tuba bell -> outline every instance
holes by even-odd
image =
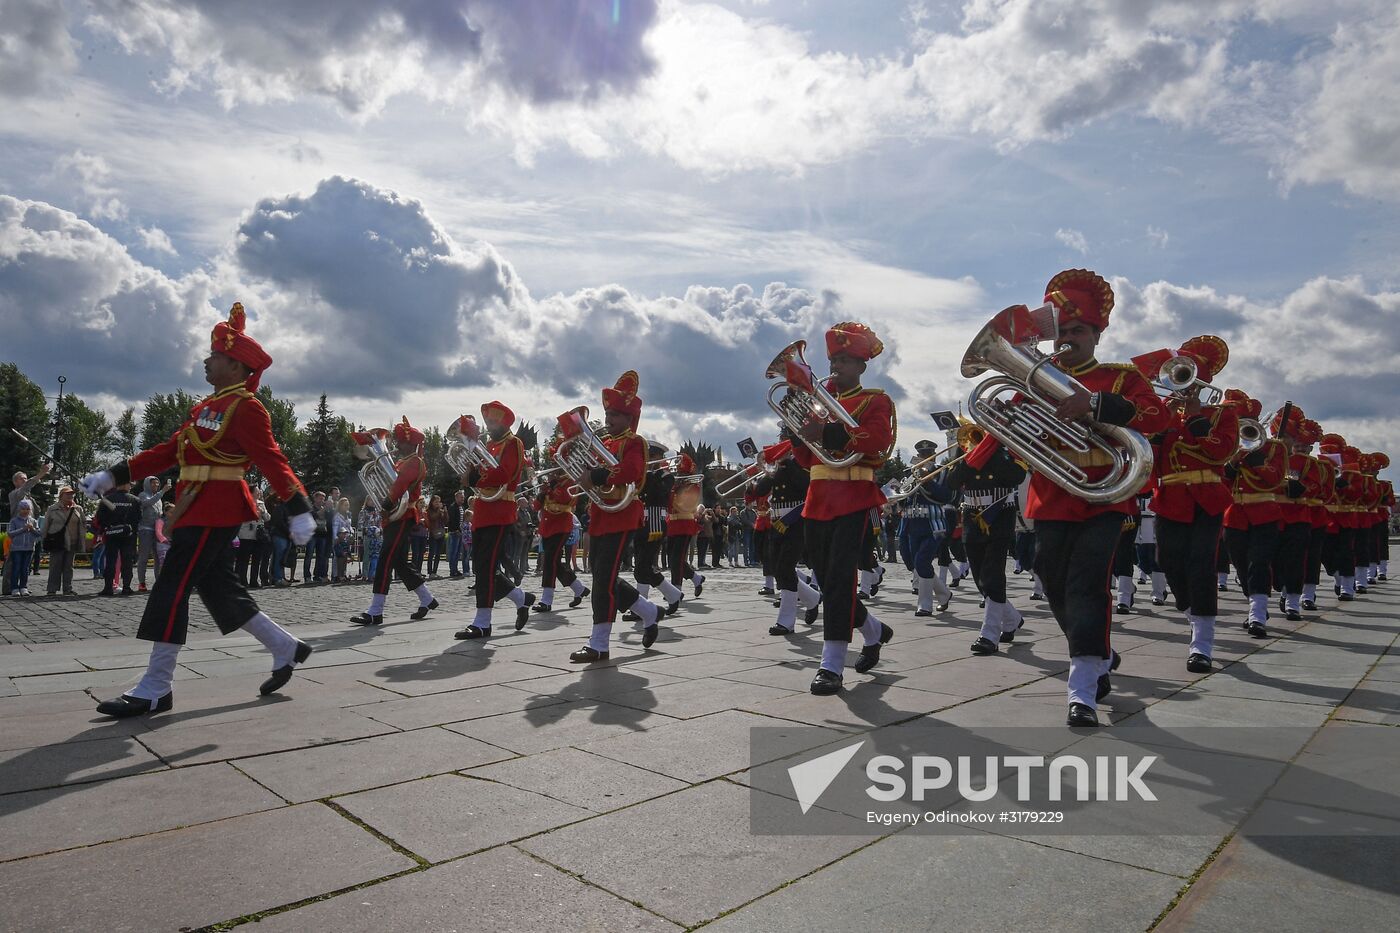
[[[558,423],[562,439],[553,456],[557,467],[566,473],[579,485],[594,468],[604,467],[610,470],[616,468],[619,462],[588,423],[588,407],[580,406],[559,416]],[[609,502],[602,497],[603,490],[590,486],[570,490],[584,492],[595,506],[606,512],[620,512],[636,498],[637,484],[629,483],[622,488],[622,497],[616,502]],[[605,487],[615,492],[617,487]]]
[[[499,468],[499,463],[480,438],[480,428],[474,416],[467,414],[454,421],[446,433],[446,447],[444,451],[444,459],[459,476],[465,476],[475,469],[481,472]],[[477,492],[473,497],[484,501],[496,501],[513,495],[507,484],[503,484],[493,493],[487,496]]]
[[[354,454],[356,458],[367,461],[359,473],[360,480],[369,495],[373,497],[389,521],[396,521],[404,515],[410,504],[409,494],[406,490],[397,502],[390,502],[390,492],[398,477],[389,448],[390,430],[376,427],[364,432],[351,432],[351,437],[355,441]]]
[[[968,379],[991,370],[999,374],[979,382],[968,398],[968,411],[974,422],[1058,486],[1093,504],[1117,503],[1136,495],[1149,477],[1153,464],[1153,450],[1144,436],[1128,428],[1094,422],[1063,422],[1053,414],[1058,403],[1085,390],[1081,383],[1054,366],[1055,356],[1038,353],[1033,344],[1040,339],[1053,339],[1057,333],[1036,316],[1045,311],[1030,312],[1023,306],[1012,306],[997,314],[974,338],[961,361],[961,374]],[[1104,478],[1090,481],[1086,472],[1075,460],[1096,451],[1108,457],[1110,470]]]
[[[776,355],[765,371],[766,378],[778,380],[769,391],[767,398],[769,406],[779,416],[796,438],[801,439],[819,460],[831,467],[846,467],[858,461],[864,455],[856,450],[842,457],[800,436],[804,426],[814,420],[824,424],[839,423],[854,432],[859,424],[839,403],[816,377],[804,358],[806,340],[797,340]],[[786,393],[779,399],[774,398],[785,389]]]
[[[1265,443],[1266,435],[1264,428],[1261,422],[1254,418],[1238,418],[1239,422],[1238,442],[1240,450],[1246,453],[1251,453],[1259,449]]]

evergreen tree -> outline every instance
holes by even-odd
[[[44,458],[37,450],[22,441],[11,432],[11,428],[18,431],[43,450],[50,450],[51,430],[48,411],[42,389],[24,375],[16,364],[4,363],[0,365],[0,476],[8,490],[10,478],[17,470],[32,476],[42,464]],[[0,501],[0,509],[8,510],[8,497]]]
[[[908,470],[908,464],[904,458],[902,448],[898,448],[894,453],[876,472],[876,482],[882,486],[907,474]]]
[[[173,393],[152,395],[145,404],[141,419],[140,449],[148,449],[166,441],[180,428],[199,399],[183,389],[178,389]]]
[[[133,456],[138,450],[138,444],[139,426],[135,417],[134,408],[128,407],[123,412],[114,425],[115,450],[114,455],[127,458]]]
[[[341,486],[343,493],[351,484],[353,469],[353,442],[349,434],[351,427],[345,418],[335,416],[328,404],[326,394],[321,394],[314,417],[300,430],[294,467],[309,493],[319,490],[327,493],[332,486]]]
[[[449,501],[461,485],[460,478],[445,459],[446,440],[442,431],[435,426],[425,430],[424,458],[427,471],[424,493],[426,498],[434,494],[441,495],[445,502]]]

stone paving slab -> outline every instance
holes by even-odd
[[[263,933],[304,933],[308,930],[333,930],[342,933],[391,933],[398,931],[441,933],[476,930],[498,933],[558,933],[565,930],[583,933],[661,933],[681,928],[511,847],[501,847],[461,860],[411,874],[262,920],[256,928]]]
[[[0,864],[0,902],[31,930],[117,933],[188,929],[293,902],[413,867],[415,863],[322,805],[314,804],[245,816],[97,846]]]
[[[392,596],[389,625],[369,630],[345,622],[369,599],[366,586],[296,588],[257,594],[271,614],[317,651],[278,696],[256,695],[271,660],[251,636],[195,632],[181,662],[174,712],[115,724],[93,715],[93,702],[134,681],[148,646],[128,637],[81,637],[133,631],[144,598],[91,600],[104,615],[84,630],[82,599],[18,607],[60,641],[0,645],[0,745],[18,746],[0,752],[0,886],[21,876],[27,927],[93,929],[91,915],[50,908],[73,893],[49,879],[92,876],[83,896],[119,889],[133,850],[143,871],[167,872],[173,850],[201,881],[181,889],[171,912],[147,911],[145,930],[254,919],[287,929],[654,929],[708,922],[733,929],[1007,929],[1031,924],[1143,931],[1184,886],[1208,905],[1217,890],[1235,929],[1250,928],[1273,884],[1241,884],[1208,855],[1230,828],[1223,814],[1218,835],[1063,836],[874,837],[867,831],[847,837],[753,837],[748,831],[748,728],[823,725],[832,747],[901,719],[926,730],[1025,725],[1048,755],[1087,738],[1063,727],[1065,642],[1041,603],[1028,602],[1025,575],[1009,579],[1009,592],[1028,620],[1010,649],[988,659],[968,655],[981,615],[972,589],[960,588],[948,613],[915,620],[904,571],[894,568],[871,608],[897,631],[871,674],[846,673],[846,692],[831,699],[808,695],[821,632],[802,625],[791,639],[767,636],[775,609],[755,593],[756,571],[718,571],[648,651],[622,626],[611,663],[581,668],[566,661],[588,629],[581,609],[476,643],[451,637],[475,612],[464,581],[433,581],[443,607],[420,622],[406,621],[414,600]],[[1266,767],[1307,748],[1262,808],[1284,808],[1299,825],[1354,825],[1394,813],[1387,780],[1400,766],[1387,740],[1400,716],[1399,585],[1343,607],[1330,606],[1257,642],[1223,621],[1244,616],[1238,593],[1223,594],[1217,671],[1203,677],[1184,672],[1185,628],[1172,609],[1147,606],[1115,621],[1115,644],[1126,656],[1102,711],[1104,742],[1118,723],[1151,723],[1162,743],[1185,743],[1178,730],[1205,725],[1293,726],[1301,733],[1259,728],[1209,751],[1256,755]],[[1400,902],[1376,865],[1395,861],[1383,838],[1331,849],[1253,840],[1294,895],[1322,875],[1323,902],[1359,887],[1336,917],[1385,927]],[[141,907],[122,891],[108,929],[135,926]],[[1319,810],[1309,799],[1345,786],[1356,810]],[[388,860],[341,858],[340,839],[361,840]],[[821,748],[778,743],[772,755],[804,760]],[[239,860],[240,890],[227,886],[226,837]],[[286,839],[296,852],[284,859],[255,848]],[[198,901],[205,875],[214,877],[211,906]],[[0,640],[18,629],[9,615],[0,620]],[[1291,914],[1328,926],[1305,905]],[[436,863],[415,861],[374,834]],[[457,904],[475,890],[481,895],[466,913]]]
[[[337,798],[338,805],[397,844],[433,863],[523,838],[545,830],[594,816],[593,812],[542,795],[502,784],[455,775],[441,775],[397,787],[377,789]]]
[[[443,729],[431,727],[410,732],[398,733],[243,759],[238,762],[238,767],[261,784],[293,803],[307,801],[459,770],[512,757],[512,753]]]
[[[162,771],[115,780],[0,796],[0,860],[138,836],[284,806],[286,802],[229,765],[222,763]]]

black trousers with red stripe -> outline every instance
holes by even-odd
[[[196,591],[223,635],[243,627],[260,609],[240,582],[235,572],[232,543],[238,532],[238,525],[225,527],[179,527],[170,536],[171,547],[149,594],[137,635],[139,639],[184,645],[187,637],[189,597]]]
[[[392,574],[396,574],[406,589],[413,591],[423,585],[425,579],[413,566],[409,558],[411,532],[413,528],[413,522],[402,520],[390,523],[384,530],[382,550],[378,561],[372,590],[373,594],[388,595]]]
[[[477,608],[489,608],[515,588],[515,566],[507,542],[508,534],[514,527],[510,524],[473,528],[472,557],[477,577],[475,592]]]
[[[827,641],[850,642],[855,629],[864,624],[867,616],[866,608],[857,597],[857,573],[872,545],[869,510],[862,510],[828,520],[804,519],[804,537],[809,562],[822,584],[823,638]]]
[[[656,566],[658,555],[662,545],[662,538],[651,539],[651,532],[646,527],[634,532],[633,543],[634,577],[637,583],[655,587],[664,581],[664,576]]]
[[[1080,522],[1048,520],[1036,520],[1037,546],[1035,569],[1041,580],[1050,609],[1066,637],[1070,656],[1111,657],[1110,637],[1111,609],[1109,582],[1123,525],[1123,514],[1106,511]]]
[[[1251,526],[1246,529],[1225,528],[1225,542],[1230,554],[1230,558],[1240,576],[1244,595],[1270,595],[1272,590],[1272,571],[1274,556],[1278,546],[1279,532],[1277,522],[1265,521]]]
[[[1312,529],[1310,521],[1287,523],[1278,535],[1275,552],[1273,571],[1273,583],[1275,588],[1290,594],[1301,594],[1307,571],[1308,547]]]
[[[1215,567],[1224,513],[1209,515],[1198,503],[1193,505],[1193,519],[1189,522],[1178,522],[1159,515],[1155,521],[1157,562],[1165,575],[1177,609],[1201,617],[1215,618],[1218,613],[1218,593]]]
[[[775,528],[771,530],[769,536],[772,565],[772,571],[778,591],[796,591],[798,580],[796,568],[805,551],[805,521],[797,508],[798,513],[784,523],[784,530],[780,532]]]
[[[1306,568],[1304,583],[1316,586],[1320,581],[1323,554],[1326,547],[1327,534],[1325,526],[1313,526],[1310,531],[1308,545]]]
[[[639,598],[639,592],[620,575],[623,554],[630,532],[622,531],[598,536],[591,536],[592,585],[591,594],[593,624],[610,624],[618,612],[630,608]]]
[[[570,532],[563,532],[543,539],[542,544],[544,555],[541,566],[542,576],[542,589],[553,589],[557,582],[571,587],[576,577],[568,559],[566,544]]]
[[[670,536],[666,539],[667,556],[671,583],[679,588],[683,580],[688,581],[694,578],[695,570],[688,562],[687,557],[691,540],[695,536],[678,534]]]

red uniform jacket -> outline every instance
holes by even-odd
[[[395,463],[394,467],[397,478],[389,490],[389,502],[382,505],[382,524],[387,527],[390,522],[390,514],[406,491],[409,496],[409,506],[398,521],[417,523],[421,517],[416,504],[421,497],[421,484],[426,475],[426,465],[421,454],[415,454]]]
[[[1326,528],[1333,522],[1332,511],[1336,503],[1336,490],[1335,485],[1337,466],[1330,460],[1324,457],[1312,458],[1317,466],[1317,494],[1308,502],[1311,507],[1311,521],[1314,528]]]
[[[1336,503],[1333,508],[1333,521],[1341,528],[1359,528],[1358,510],[1364,494],[1364,475],[1355,470],[1341,470],[1338,475]]]
[[[804,442],[796,442],[793,447],[794,457],[801,466],[810,470],[811,480],[802,515],[807,519],[828,520],[883,505],[886,500],[875,480],[875,471],[884,464],[893,442],[895,413],[892,401],[882,390],[858,387],[836,397],[840,404],[858,422],[858,427],[850,432],[844,447],[836,452],[844,455],[857,451],[864,455],[849,468],[832,468],[822,463]]]
[[[619,436],[609,435],[603,438],[604,445],[618,461],[618,466],[609,473],[604,485],[618,487],[614,490],[598,489],[605,501],[611,503],[622,499],[622,486],[630,483],[638,486],[638,496],[625,508],[616,512],[607,512],[590,502],[589,533],[592,538],[619,532],[630,532],[639,528],[645,510],[640,497],[640,487],[645,478],[647,443],[639,436],[628,430]]]
[[[1321,488],[1322,480],[1321,468],[1317,460],[1305,454],[1293,453],[1288,458],[1288,475],[1296,479],[1303,487],[1298,496],[1290,495],[1288,489],[1280,498],[1281,519],[1285,524],[1312,523],[1313,507]]]
[[[275,491],[284,500],[305,492],[272,434],[269,415],[260,401],[241,384],[215,392],[194,406],[180,429],[168,440],[127,460],[130,477],[153,476],[178,465],[181,473],[175,490],[177,502],[187,493],[193,493],[193,501],[176,520],[175,527],[199,526],[228,527],[255,519],[259,515],[252,495],[241,475],[255,465]]]
[[[560,471],[547,486],[536,500],[535,507],[540,516],[539,533],[542,539],[570,533],[573,527],[574,498],[568,491],[573,482],[569,476]]]
[[[499,467],[481,472],[476,485],[478,495],[473,498],[472,529],[514,524],[517,517],[517,506],[515,496],[525,459],[523,442],[511,432],[507,432],[498,442],[487,438],[485,442],[487,449],[497,460]],[[484,494],[494,494],[503,487],[509,491],[498,500],[488,501],[480,497]]]
[[[1243,461],[1252,455],[1241,452],[1237,457],[1238,471],[1234,485],[1234,502],[1226,512],[1224,526],[1232,529],[1243,530],[1255,525],[1279,521],[1282,516],[1279,500],[1283,497],[1286,486],[1286,473],[1289,451],[1285,443],[1277,439],[1267,439],[1263,445],[1264,461],[1260,466],[1249,466]]]
[[[765,531],[771,528],[770,495],[755,495],[751,488],[745,495],[745,503],[752,506],[756,512],[755,532]]]
[[[1148,436],[1163,433],[1171,424],[1171,416],[1149,384],[1134,367],[1128,364],[1106,364],[1093,361],[1071,373],[1088,391],[1120,397],[1133,405],[1133,413],[1124,426]],[[1029,488],[1026,511],[1027,516],[1035,520],[1083,521],[1096,515],[1111,512],[1131,515],[1136,507],[1136,499],[1130,496],[1122,502],[1111,504],[1091,504],[1058,486],[1042,473],[1034,473]],[[1090,481],[1108,475],[1109,465],[1092,458],[1083,467]]]
[[[1195,506],[1199,505],[1207,515],[1221,515],[1234,500],[1221,471],[1238,447],[1238,416],[1232,406],[1201,408],[1199,427],[1209,424],[1208,433],[1198,436],[1189,429],[1180,410],[1172,414],[1173,422],[1157,449],[1157,487],[1151,501],[1151,511],[1162,518],[1185,523],[1193,520]]]

